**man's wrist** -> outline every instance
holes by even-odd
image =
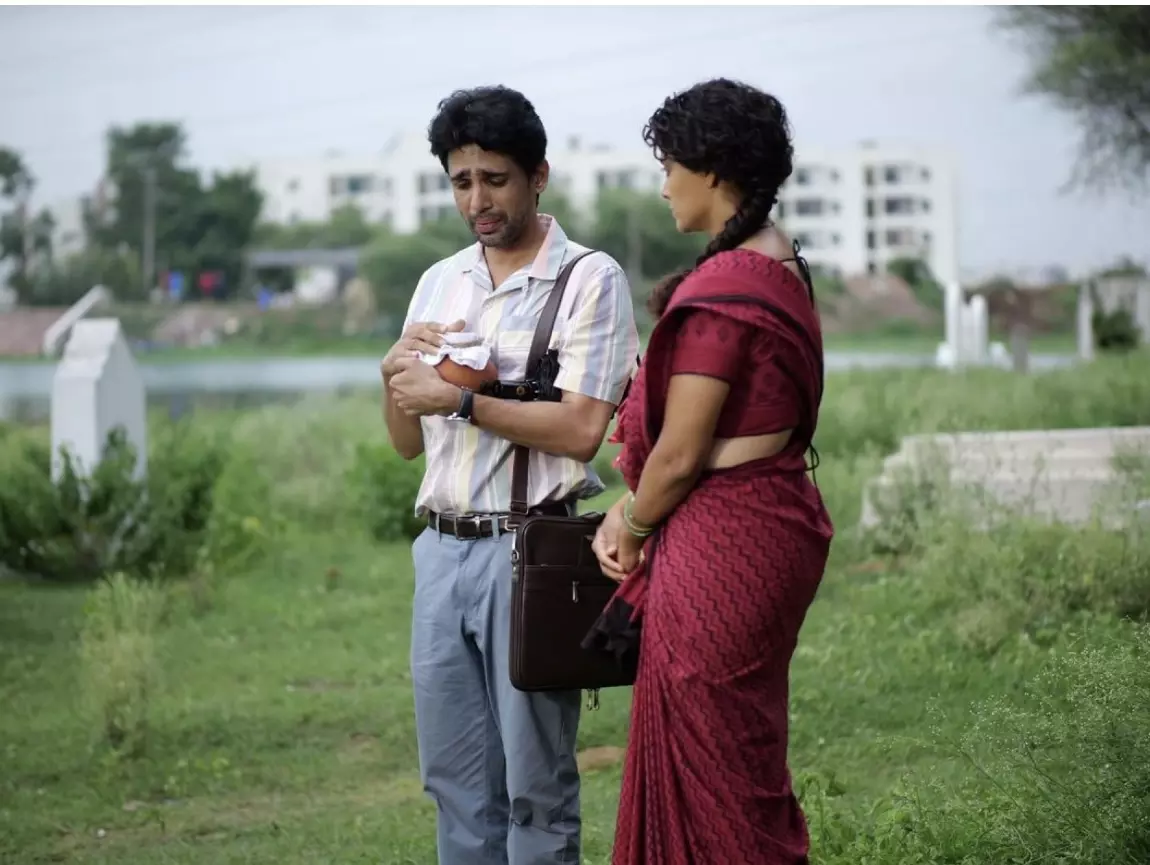
[[[463,396],[463,389],[459,387],[445,382],[445,386],[443,392],[443,397],[438,408],[437,413],[444,416],[450,416],[456,414],[460,407]]]

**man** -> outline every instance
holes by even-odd
[[[508,669],[511,579],[511,539],[490,516],[509,513],[513,443],[530,448],[529,505],[564,512],[577,500],[595,495],[604,487],[590,466],[634,368],[638,342],[628,282],[617,262],[597,251],[575,264],[557,317],[551,346],[558,350],[560,401],[522,402],[467,393],[443,381],[417,354],[438,349],[447,330],[478,332],[491,346],[501,381],[522,380],[536,323],[562,266],[586,249],[568,240],[557,221],[536,211],[548,179],[545,131],[531,103],[516,91],[495,87],[457,92],[442,102],[428,130],[431,149],[449,175],[458,209],[479,242],[434,265],[421,277],[411,301],[403,335],[382,362],[385,416],[391,443],[408,460],[426,453],[426,470],[415,508],[430,524],[413,545],[415,581],[411,659],[421,773],[426,791],[437,804],[439,861],[445,865],[540,865],[580,862],[579,778],[575,756],[580,693],[523,693],[511,686]]]

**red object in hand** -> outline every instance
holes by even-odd
[[[456,386],[478,392],[484,383],[497,380],[498,374],[496,365],[490,360],[481,371],[454,361],[446,356],[435,366],[442,379]],[[453,333],[445,335],[446,342],[453,348],[467,348],[482,344],[482,340],[478,335],[469,333]]]
[[[449,358],[443,358],[435,367],[442,379],[456,386],[473,391],[478,391],[484,383],[498,379],[497,368],[490,360],[482,371],[457,363]]]

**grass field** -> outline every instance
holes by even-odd
[[[1150,805],[1150,721],[1140,697],[1150,697],[1149,641],[1128,618],[1143,615],[1150,592],[1150,537],[1013,524],[987,538],[943,516],[922,524],[912,544],[895,555],[880,555],[855,530],[861,484],[900,434],[936,429],[1150,423],[1150,388],[1143,357],[1024,379],[991,372],[951,377],[936,372],[854,373],[829,379],[819,480],[839,530],[825,582],[804,629],[792,672],[792,765],[814,835],[814,862],[830,865],[1025,862],[1134,865],[1137,820],[1121,808]],[[375,406],[365,400],[266,409],[228,427],[265,445],[265,470],[284,481],[265,504],[287,515],[264,557],[225,577],[165,584],[156,629],[139,644],[159,677],[149,695],[146,749],[137,757],[119,756],[99,739],[103,725],[88,704],[80,634],[94,602],[86,587],[0,583],[0,863],[36,863],[389,863],[434,863],[434,813],[419,787],[407,656],[412,573],[407,544],[372,542],[343,505],[339,472],[353,441],[380,437]],[[585,863],[608,862],[629,693],[605,692],[600,710],[583,714]],[[1073,819],[1087,805],[1053,781],[1044,794],[1033,793],[1023,767],[990,772],[1004,796],[982,786],[984,766],[1007,766],[1010,742],[993,738],[1011,722],[1048,750],[1041,759],[1076,776],[1099,815],[1085,828]],[[1027,706],[1042,695],[1043,672],[1063,663],[1053,701],[1035,715]],[[1096,704],[1106,710],[1083,732],[1078,707]],[[1002,395],[988,404],[984,396],[998,384]],[[1111,690],[1081,696],[1090,684]]]

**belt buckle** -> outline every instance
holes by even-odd
[[[470,517],[470,521],[474,528],[475,539],[478,539],[482,537],[481,532],[483,517],[478,514],[472,514]]]

